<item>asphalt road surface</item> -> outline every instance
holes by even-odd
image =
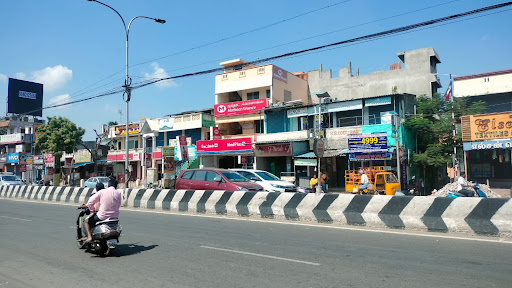
[[[258,287],[487,287],[512,287],[512,244],[508,242],[466,240],[408,234],[394,234],[371,231],[327,228],[322,226],[305,226],[210,217],[203,217],[122,210],[120,215],[124,233],[113,257],[103,258],[76,248],[74,224],[78,211],[72,206],[0,199],[0,287]]]

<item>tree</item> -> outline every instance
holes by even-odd
[[[451,102],[444,101],[440,94],[436,93],[432,98],[421,96],[416,99],[417,114],[409,117],[405,122],[405,128],[415,130],[417,138],[417,151],[412,153],[411,165],[416,167],[422,169],[425,183],[425,191],[430,191],[434,188],[439,188],[444,184],[437,176],[440,169],[452,162],[454,140],[452,134],[452,107]],[[456,123],[460,123],[460,117],[464,115],[469,115],[483,113],[486,109],[484,101],[476,101],[469,104],[466,98],[455,98],[453,108]],[[461,131],[458,131],[456,144],[458,147],[462,146],[461,137]]]
[[[37,138],[35,145],[35,148],[43,152],[48,152],[53,153],[56,160],[56,172],[60,171],[60,159],[62,156],[63,152],[72,153],[75,149],[82,141],[81,139],[85,132],[84,128],[77,127],[76,124],[66,118],[60,117],[49,117],[47,123],[40,126],[39,130],[41,133]],[[59,179],[55,178],[54,183],[58,185]],[[54,175],[59,175],[58,173]]]

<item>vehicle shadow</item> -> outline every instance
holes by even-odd
[[[134,244],[118,244],[112,254],[113,257],[120,257],[133,255],[153,249],[159,246],[157,245],[152,245],[146,246]]]

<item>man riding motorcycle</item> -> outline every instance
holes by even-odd
[[[84,223],[85,233],[86,231],[87,236],[80,240],[85,240],[83,244],[84,246],[92,241],[91,227],[94,227],[97,222],[105,220],[109,218],[119,218],[119,209],[121,205],[122,199],[121,193],[117,191],[117,181],[114,179],[110,179],[108,184],[108,188],[99,191],[90,197],[87,203],[87,206],[91,212],[97,212],[93,216],[89,217]],[[99,209],[95,211],[95,205],[98,201],[100,204]]]

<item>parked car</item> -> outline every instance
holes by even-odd
[[[249,191],[253,192],[258,191],[263,191],[263,187],[257,184],[252,182],[246,178],[234,171],[225,169],[209,168],[203,169],[191,169],[182,171],[176,180],[175,187],[176,189],[199,190],[216,190],[239,191]]]
[[[22,180],[15,175],[5,174],[0,174],[0,185],[22,185],[24,184]]]
[[[273,174],[266,171],[261,170],[245,169],[230,169],[237,172],[248,179],[256,182],[263,187],[265,191],[272,192],[297,192],[297,187],[293,184],[289,182],[281,180]]]
[[[106,189],[108,186],[109,178],[107,177],[92,177],[85,181],[84,186],[90,188],[96,188],[96,184],[100,182],[102,182]]]

